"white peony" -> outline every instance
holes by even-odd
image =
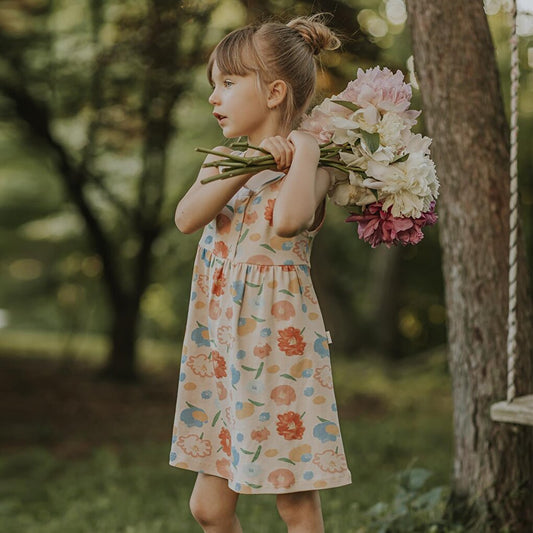
[[[396,217],[403,216],[417,218],[424,212],[428,210],[431,202],[437,197],[439,184],[437,179],[433,162],[420,151],[409,155],[406,161],[388,165],[373,161],[369,161],[366,173],[368,178],[363,181],[363,185],[379,191],[379,197],[383,202],[383,210],[392,207],[391,213]]]

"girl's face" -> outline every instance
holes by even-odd
[[[252,73],[242,76],[222,73],[215,62],[212,69],[211,75],[213,90],[209,98],[209,103],[214,106],[213,113],[226,138],[233,138],[246,135],[251,144],[259,144],[264,138],[277,134],[279,127],[275,115],[267,104],[267,95],[261,88],[256,74]]]

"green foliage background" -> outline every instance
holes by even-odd
[[[35,143],[8,98],[0,96],[1,122],[0,139],[0,237],[2,252],[0,259],[0,326],[12,330],[43,330],[106,334],[110,317],[102,285],[102,264],[88,243],[83,221],[67,199],[46,146]],[[400,357],[445,344],[445,315],[437,228],[431,228],[419,246],[396,250],[373,250],[357,239],[355,227],[342,223],[346,212],[330,204],[326,225],[315,242],[314,275],[327,323],[333,331],[338,350],[355,355],[365,352],[380,352],[392,357]],[[209,147],[225,141],[211,118],[204,64],[193,67],[193,82],[172,111],[177,127],[168,151],[167,186],[161,216],[165,228],[154,245],[155,269],[142,302],[142,336],[179,343],[184,329],[193,257],[199,235],[181,235],[173,225],[173,212],[177,201],[194,179],[202,159],[193,147]],[[56,1],[52,3],[34,1],[33,6],[49,6],[44,19],[33,18],[35,25],[46,23],[52,30],[53,42],[36,39],[24,43],[23,59],[31,68],[31,90],[61,114],[53,118],[53,131],[76,159],[84,148],[86,120],[85,107],[80,104],[86,96],[94,56],[85,2]],[[359,57],[330,54],[323,59],[319,98],[339,91],[360,67],[365,68],[377,64],[403,70],[409,79],[407,63],[411,54],[407,24],[402,15],[402,0],[350,0],[345,3],[357,9],[360,34],[344,36],[350,42],[357,38],[372,43],[377,57],[370,57],[364,46]],[[520,162],[522,215],[530,253],[531,249],[533,153],[528,149],[533,129],[533,75],[528,64],[530,35],[521,39],[522,60]],[[125,134],[114,139],[110,131],[98,160],[107,173],[108,188],[131,203],[136,185],[133,177],[138,169],[134,119],[125,120]],[[254,15],[236,0],[225,0],[219,3],[187,1],[182,4],[199,10],[216,6],[205,36],[206,47],[212,46],[229,30],[246,22]],[[508,94],[508,16],[495,1],[487,3],[501,71],[504,95]],[[135,253],[136,241],[121,229],[123,220],[96,189],[91,197],[110,232],[116,232],[122,242],[118,254]],[[128,71],[138,67],[126,57],[113,68],[114,83],[101,82],[103,90],[118,90],[117,79],[130,80]],[[102,2],[110,21],[115,10],[144,10],[145,1],[130,0],[123,2]],[[282,18],[310,11],[308,3],[272,4]],[[185,48],[195,45],[195,23],[191,18],[178,45]],[[393,265],[392,294],[382,294],[383,266]],[[108,23],[101,28],[110,43],[129,28]],[[25,21],[5,18],[2,30],[23,33]],[[422,108],[420,93],[414,89],[413,108]],[[382,317],[383,307],[390,301],[393,317]],[[345,331],[347,322],[338,322],[340,315],[349,316],[350,332]],[[136,93],[124,90],[117,98],[134,98]],[[9,66],[0,60],[4,76],[9,79]],[[379,344],[384,334],[392,339],[388,346]],[[423,132],[423,115],[418,129]],[[54,85],[55,77],[63,81]]]

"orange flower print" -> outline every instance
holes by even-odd
[[[204,354],[197,354],[188,358],[187,365],[192,369],[193,373],[201,377],[210,377],[213,375],[212,366],[209,362],[208,356]]]
[[[180,436],[177,443],[184,453],[193,457],[205,457],[210,455],[212,450],[211,444],[209,440],[200,438],[196,435],[193,434],[185,436]]]
[[[209,285],[208,276],[205,274],[200,274],[198,277],[198,286],[203,294],[207,296],[209,292],[209,290],[208,283]]]
[[[292,411],[287,412],[277,416],[278,420],[276,425],[278,434],[286,440],[293,440],[302,439],[305,428],[301,420],[300,415]]]
[[[222,241],[216,241],[214,247],[214,254],[220,257],[225,258],[228,256],[228,248],[226,244]]]
[[[251,211],[253,212],[247,212],[244,217],[244,223],[250,225],[257,221],[258,216],[258,213],[255,211]]]
[[[217,392],[219,400],[224,400],[227,396],[227,390],[223,383],[219,381],[218,380],[216,384],[217,390]]]
[[[255,346],[253,351],[254,355],[262,359],[265,358],[270,355],[270,353],[272,349],[270,345],[269,344],[265,344],[263,345],[259,345]]]
[[[216,224],[217,230],[219,234],[226,234],[230,232],[231,228],[231,221],[229,217],[223,214],[219,214],[216,218]]]
[[[209,318],[213,320],[217,320],[220,316],[222,311],[219,303],[216,299],[212,299],[209,303]]]
[[[258,430],[254,430],[251,432],[251,436],[252,440],[254,440],[260,443],[261,442],[268,439],[270,432],[266,427],[262,427],[264,428]]]
[[[308,298],[311,302],[313,304],[317,304],[317,300],[313,293],[315,293],[310,285],[307,285],[304,290],[304,296]]]
[[[224,478],[231,480],[233,480],[233,472],[231,471],[229,459],[223,458],[224,459],[217,460],[216,463],[216,469],[219,474]]]
[[[347,465],[345,455],[336,453],[332,450],[325,450],[324,452],[315,454],[313,459],[313,463],[317,465],[322,471],[329,473],[339,473],[347,470]]]
[[[230,433],[227,428],[223,427],[222,427],[220,431],[218,436],[220,440],[220,443],[222,447],[222,451],[227,455],[230,456],[231,454],[231,437]]]
[[[273,304],[271,308],[271,313],[276,319],[283,320],[289,320],[294,317],[296,314],[294,306],[292,303],[286,300],[282,300]]]
[[[299,330],[291,326],[282,330],[278,330],[278,338],[277,340],[279,349],[289,356],[296,355],[303,355],[306,344],[303,340],[303,338]]]
[[[232,344],[235,339],[231,332],[232,330],[231,326],[220,326],[217,330],[217,338],[218,342],[222,345],[226,345],[228,346]]]
[[[220,354],[218,351],[212,351],[211,353],[212,357],[212,361],[214,365],[214,373],[216,378],[221,378],[227,376],[226,367],[226,362],[224,358]]]
[[[229,308],[226,308],[225,315],[228,320],[230,320],[233,316],[233,309],[231,307],[227,307]]]
[[[326,388],[331,389],[333,388],[333,384],[331,371],[331,367],[327,365],[315,369],[314,376],[321,385]]]
[[[224,289],[226,284],[226,280],[221,268],[217,268],[215,271],[212,289],[212,293],[217,296],[224,294]]]
[[[264,211],[264,217],[266,221],[268,221],[270,226],[274,225],[273,224],[273,212],[275,203],[275,199],[268,199],[267,204]]]
[[[280,385],[271,390],[270,398],[278,405],[288,405],[292,402],[296,400],[296,393],[294,389],[289,385]]]
[[[295,476],[289,469],[281,468],[275,470],[270,473],[267,479],[276,489],[280,488],[287,489],[291,487],[295,484]]]

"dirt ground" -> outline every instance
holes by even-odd
[[[170,442],[177,388],[178,368],[170,368],[166,371],[143,376],[140,382],[129,384],[106,381],[96,377],[95,369],[77,361],[58,361],[47,358],[8,357],[3,354],[0,358],[0,389],[2,397],[2,408],[0,412],[0,453],[36,446],[45,447],[57,456],[74,459],[88,455],[95,446],[104,445],[119,448],[132,439],[147,442]],[[379,415],[386,409],[379,398],[356,396],[344,405],[339,406],[340,416],[344,419],[357,418],[361,413]]]

